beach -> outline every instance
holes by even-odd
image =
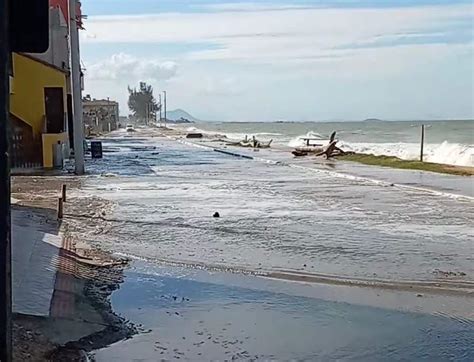
[[[132,133],[114,132],[102,139],[105,158],[88,162],[89,173],[80,189],[74,191],[72,198],[97,197],[113,205],[110,212],[100,216],[93,232],[85,230],[81,237],[85,243],[132,261],[120,289],[111,294],[111,308],[128,321],[143,325],[143,331],[129,340],[114,344],[95,353],[98,360],[130,360],[131,356],[148,360],[161,356],[166,359],[205,360],[230,358],[245,360],[255,358],[285,360],[291,358],[312,359],[316,356],[376,360],[384,356],[411,359],[424,355],[434,358],[472,359],[474,336],[472,306],[474,283],[472,247],[473,183],[467,176],[440,175],[422,171],[387,169],[336,161],[291,160],[289,154],[270,150],[254,151],[227,147],[213,139],[185,140],[183,131],[144,128]],[[327,325],[334,335],[342,335],[349,324],[356,335],[362,333],[361,341],[343,337],[341,344],[312,344],[290,337],[300,332],[298,320],[307,320],[312,341],[325,335],[318,325]],[[275,337],[287,349],[269,348],[273,320],[283,320],[287,311],[278,300],[282,294],[291,299],[291,314],[297,319],[287,321],[288,331]],[[339,307],[341,302],[348,307],[341,321],[335,314],[323,323],[318,319],[325,310]],[[204,323],[216,348],[201,350],[200,320]],[[374,328],[387,331],[381,341],[373,342],[374,336],[360,331]],[[392,336],[407,328],[415,330],[412,338],[392,340]],[[450,335],[435,349],[432,336]],[[350,318],[360,313],[361,307],[368,314],[357,323]],[[220,324],[226,317],[232,325],[238,324],[238,331]],[[363,344],[380,347],[369,349],[370,355],[361,354]],[[218,293],[204,291],[217,285],[226,290]],[[410,327],[411,320],[423,319],[418,328]],[[215,148],[247,157],[218,153]],[[237,338],[242,329],[249,340]],[[368,320],[376,320],[378,325],[369,327]],[[79,222],[82,216],[68,215]],[[410,342],[413,338],[420,341],[416,346]],[[191,326],[185,333],[183,323]],[[240,347],[231,347],[236,339]]]

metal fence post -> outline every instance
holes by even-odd
[[[420,162],[423,162],[424,145],[425,131],[425,126],[424,123],[421,127],[421,139],[420,156]]]

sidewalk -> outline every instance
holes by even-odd
[[[40,220],[38,216],[31,212],[33,208],[20,206],[16,206],[12,211],[12,284],[13,312],[37,316],[49,316],[51,303],[54,291],[57,270],[56,266],[58,261],[62,240],[58,232],[60,224],[45,223],[44,220]]]
[[[73,220],[74,213],[82,214],[93,209],[95,204],[89,199],[75,199],[71,195],[65,207],[65,219],[57,220],[56,209],[57,199],[61,185],[66,184],[69,191],[75,188],[80,184],[76,179],[62,176],[26,177],[13,177],[12,188],[12,302],[14,328],[13,335],[15,360],[53,361],[74,360],[83,360],[84,352],[96,348],[100,348],[123,338],[127,338],[134,330],[112,312],[108,299],[113,290],[117,289],[122,277],[123,263],[90,248],[80,235],[76,235],[76,227],[87,230],[89,221]]]

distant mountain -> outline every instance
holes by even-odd
[[[175,109],[177,110],[167,111],[167,119],[169,122],[182,123],[192,123],[200,121],[194,117],[187,112],[181,109]]]
[[[367,118],[369,119],[365,119],[364,122],[384,122],[383,120],[375,118]]]

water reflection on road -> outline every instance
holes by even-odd
[[[141,327],[142,332],[133,338],[96,352],[96,361],[120,361],[191,360],[195,361],[224,360],[353,360],[357,361],[442,360],[470,361],[474,360],[474,326],[472,321],[425,314],[397,311],[294,295],[283,287],[279,293],[268,289],[268,281],[251,276],[236,275],[232,276],[173,268],[160,268],[144,263],[136,262],[134,268],[126,273],[126,282],[112,296],[113,309]],[[289,290],[296,288],[307,288],[303,286],[293,286]]]

